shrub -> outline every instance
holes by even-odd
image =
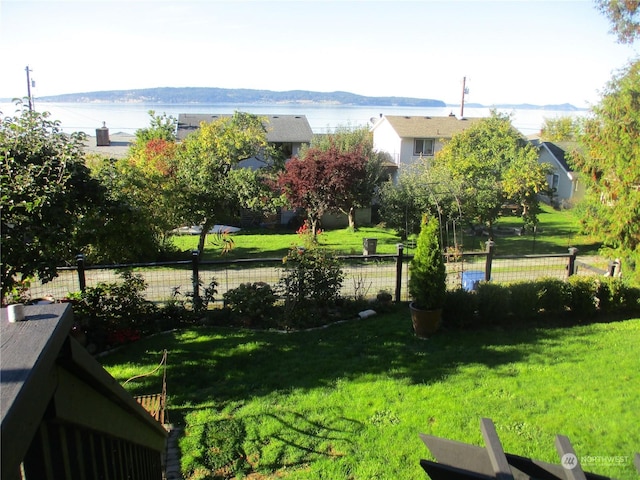
[[[191,318],[195,319],[201,314],[208,311],[209,305],[215,302],[215,296],[218,292],[217,289],[218,283],[214,276],[212,277],[208,285],[203,288],[204,284],[201,278],[199,276],[197,280],[199,294],[197,298],[192,290],[182,293],[177,287],[173,292],[171,302],[176,305],[181,305],[183,308],[192,312]]]
[[[329,302],[337,299],[344,279],[344,275],[339,260],[331,253],[315,248],[305,250],[295,247],[290,249],[287,255],[283,260],[284,270],[279,282],[278,287],[282,290],[285,297],[288,301],[298,302],[308,300],[319,302]]]
[[[186,308],[184,302],[174,297],[172,297],[164,303],[164,305],[159,310],[157,318],[157,323],[159,330],[163,331],[173,329],[185,324],[193,323],[195,319],[193,311]]]
[[[538,296],[539,287],[537,282],[533,281],[525,281],[521,282],[518,282],[508,285],[510,298],[511,312],[515,318],[529,319],[535,316],[538,312],[539,305]]]
[[[626,284],[622,284],[619,291],[621,310],[630,313],[640,313],[640,289],[635,287],[630,286]]]
[[[88,325],[105,327],[115,329],[141,327],[150,320],[157,311],[156,305],[145,299],[143,293],[148,287],[141,274],[134,274],[129,270],[121,271],[122,283],[108,283],[100,282],[94,287],[88,287],[83,291],[68,294],[74,305],[73,310],[76,320]]]
[[[384,304],[388,304],[392,302],[393,298],[392,294],[389,291],[385,290],[381,290],[376,294],[376,299],[379,303]]]
[[[19,280],[15,278],[14,282],[4,295],[2,299],[2,305],[3,307],[7,305],[21,303],[27,303],[30,299],[29,291],[31,284],[31,278],[24,278]]]
[[[475,292],[469,291],[461,288],[455,290],[447,291],[443,311],[443,320],[446,325],[453,325],[462,328],[471,325],[474,319],[476,313],[478,296]]]
[[[437,218],[432,216],[429,220],[425,214],[422,220],[422,226],[418,237],[415,254],[410,263],[409,293],[414,302],[415,308],[422,310],[436,310],[444,307],[446,292],[446,271],[443,254],[439,240],[439,224]]]
[[[279,325],[288,328],[311,327],[329,323],[333,320],[329,317],[329,307],[339,299],[340,290],[344,279],[344,273],[340,262],[333,253],[313,247],[309,249],[292,247],[283,261],[283,272],[277,286],[278,291],[284,298],[283,314],[279,319]]]
[[[596,296],[597,286],[596,279],[591,277],[570,276],[567,282],[569,293],[568,307],[573,315],[580,318],[596,316],[597,311],[597,301]]]
[[[243,283],[239,287],[230,290],[223,294],[225,306],[246,325],[252,325],[258,322],[266,320],[273,311],[273,308],[276,301],[276,296],[273,290],[269,284],[262,282],[256,282],[254,283]]]
[[[489,325],[503,321],[508,315],[510,310],[509,293],[509,289],[507,286],[488,282],[480,282],[477,289],[478,301],[478,311],[481,319],[484,323]]]
[[[596,294],[599,310],[604,313],[630,312],[640,311],[640,304],[637,303],[640,296],[640,290],[630,286],[621,278],[601,277],[596,280]]]
[[[570,293],[567,283],[557,278],[545,278],[538,280],[538,307],[546,313],[551,314],[556,314],[565,312],[566,308],[569,303]]]
[[[84,291],[70,293],[69,298],[73,303],[74,317],[76,321],[85,332],[92,349],[99,350],[113,344],[121,343],[138,338],[141,331],[150,330],[158,310],[155,304],[145,299],[143,294],[147,286],[141,274],[133,274],[130,270],[120,272],[123,282],[106,283],[100,282],[94,287],[87,287]]]

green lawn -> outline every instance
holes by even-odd
[[[419,458],[431,458],[418,436],[419,432],[481,445],[480,417],[492,417],[505,451],[558,464],[553,435],[560,433],[569,437],[580,458],[587,456],[586,470],[623,479],[637,478],[631,456],[639,450],[640,374],[640,319],[560,328],[500,329],[469,331],[444,331],[425,341],[414,337],[406,305],[396,311],[364,320],[356,320],[318,330],[285,334],[274,332],[210,328],[195,328],[167,333],[137,342],[100,360],[119,381],[152,369],[164,348],[168,349],[168,384],[170,420],[178,424],[188,423],[187,434],[181,443],[184,468],[192,470],[216,450],[206,449],[206,438],[217,438],[234,451],[239,470],[261,473],[258,478],[319,479],[419,479],[428,477],[419,467]],[[159,378],[134,387],[134,393],[149,393],[159,389]],[[609,466],[605,457],[623,457],[620,463]],[[198,469],[190,478],[206,478]]]
[[[578,247],[580,255],[596,255],[600,244],[596,239],[579,233],[579,224],[572,211],[568,210],[558,211],[543,205],[543,210],[539,217],[540,221],[539,229],[535,236],[531,234],[523,236],[512,235],[496,237],[495,241],[500,255],[519,255],[537,253],[566,253],[569,247]],[[302,241],[295,233],[264,229],[243,231],[232,235],[235,245],[234,249],[226,256],[229,258],[272,257],[283,257],[291,246],[299,245]],[[326,231],[319,237],[320,244],[324,247],[345,255],[362,253],[364,238],[378,238],[377,253],[388,254],[396,253],[400,237],[392,230],[375,227],[363,227],[354,232],[347,229],[341,229]],[[460,244],[463,240],[465,251],[485,250],[486,237],[477,237],[465,234],[458,228],[456,232],[456,239]],[[198,236],[174,236],[174,242],[179,250],[192,250],[197,247]],[[214,235],[209,235],[205,249],[205,259],[219,259],[220,251],[213,243]],[[505,227],[522,227],[522,220],[518,217],[500,217],[497,226]],[[451,228],[448,233],[450,244],[455,240]],[[411,249],[407,249],[407,253],[412,253]]]

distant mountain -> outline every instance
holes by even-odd
[[[201,87],[175,88],[165,87],[157,88],[90,92],[41,97],[37,98],[41,102],[63,102],[84,103],[99,102],[122,103],[203,104],[316,104],[339,105],[368,106],[406,106],[429,107],[446,107],[442,100],[399,97],[368,97],[346,92],[318,92],[299,90],[280,92],[265,90],[209,88]]]

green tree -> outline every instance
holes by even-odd
[[[246,207],[247,196],[241,196],[236,185],[231,184],[230,177],[240,175],[232,173],[232,169],[241,161],[268,151],[264,121],[257,116],[242,112],[236,112],[233,116],[221,118],[212,122],[202,124],[199,129],[191,134],[181,143],[177,153],[177,175],[184,197],[184,218],[191,224],[202,226],[198,247],[199,251],[203,251],[207,232],[218,222],[225,222],[238,217],[240,209]]]
[[[400,167],[396,182],[388,182],[383,184],[380,191],[381,215],[388,227],[395,228],[404,241],[409,234],[420,232],[423,213],[428,212],[432,216],[439,218],[443,222],[457,222],[460,218],[460,206],[458,201],[460,194],[458,186],[454,183],[448,170],[441,164],[435,164],[424,157],[411,165]]]
[[[382,183],[388,180],[389,175],[385,168],[386,156],[373,150],[373,135],[367,127],[338,126],[333,133],[326,135],[317,135],[313,138],[311,147],[324,152],[334,149],[343,154],[357,154],[364,166],[364,175],[352,177],[353,182],[348,189],[350,195],[342,197],[343,203],[333,206],[339,211],[347,216],[350,229],[356,230],[355,213],[356,208],[370,207]],[[304,158],[308,149],[303,147],[299,157]]]
[[[626,44],[630,44],[640,37],[640,2],[637,0],[596,0],[596,5],[599,11],[605,15],[610,21],[612,27],[610,32],[616,35],[618,43]]]
[[[101,203],[102,187],[92,177],[83,160],[83,134],[76,133],[68,135],[62,132],[59,122],[50,120],[49,114],[24,109],[15,117],[5,117],[0,123],[0,157],[1,161],[0,178],[1,188],[0,201],[2,252],[1,266],[2,298],[16,283],[36,275],[43,281],[50,280],[56,276],[56,266],[74,259],[78,246],[74,241],[80,219],[87,215],[94,206]]]
[[[131,205],[143,212],[153,230],[153,234],[161,245],[166,244],[169,232],[183,224],[184,196],[183,187],[178,180],[177,172],[178,168],[178,163],[176,159],[178,146],[174,141],[169,141],[161,138],[149,139],[137,148],[132,148],[128,157],[117,162],[117,167],[120,178],[120,194],[127,198]]]
[[[143,211],[161,244],[166,244],[168,232],[182,225],[182,193],[177,180],[177,167],[176,154],[177,150],[176,135],[177,119],[166,114],[156,115],[154,110],[149,110],[150,124],[148,128],[138,129],[135,133],[135,140],[130,148],[128,157],[118,163],[119,172],[122,177],[122,187],[130,201],[139,209]]]
[[[536,226],[538,222],[538,215],[540,211],[538,197],[541,194],[549,194],[549,186],[546,178],[553,173],[552,167],[548,164],[539,163],[534,157],[535,151],[534,154],[524,155],[517,158],[512,162],[504,173],[503,182],[503,186],[505,195],[511,202],[520,206],[525,227],[532,228]]]
[[[546,182],[546,177],[538,166],[537,153],[532,145],[524,139],[520,133],[512,127],[509,116],[493,111],[491,116],[473,124],[470,128],[454,136],[436,156],[434,164],[442,166],[448,171],[452,190],[459,192],[459,198],[463,215],[466,220],[485,225],[491,230],[499,215],[502,205],[508,202],[518,202],[528,214],[527,222],[536,222],[537,198],[536,193]],[[532,178],[522,178],[517,174],[522,171],[532,172]]]
[[[94,236],[91,248],[87,248],[88,258],[95,262],[157,260],[173,249],[168,233],[175,228],[182,225],[182,207],[180,186],[176,179],[176,143],[175,138],[176,119],[165,114],[159,116],[151,109],[149,127],[137,130],[126,158],[116,160],[95,156],[88,156],[87,163],[91,167],[93,175],[101,181],[108,193],[108,201],[101,206],[102,214],[95,219],[98,225],[103,221],[103,228],[86,228],[86,233]]]
[[[575,141],[582,130],[582,120],[578,118],[573,118],[569,116],[564,116],[557,118],[545,118],[541,131],[541,139],[544,141],[554,142],[565,141]]]
[[[603,239],[606,246],[628,258],[630,266],[637,271],[640,260],[640,60],[635,60],[614,76],[605,89],[600,103],[593,108],[594,117],[587,122],[580,140],[584,147],[584,154],[573,152],[572,165],[582,173],[587,186],[585,201],[582,207],[582,221],[585,228]]]
[[[155,110],[149,110],[148,113],[150,117],[150,125],[146,128],[138,129],[135,133],[135,141],[131,148],[133,149],[140,148],[144,148],[147,143],[151,140],[163,140],[169,142],[176,142],[176,137],[177,119],[174,117],[165,113],[157,116]]]

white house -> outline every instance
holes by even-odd
[[[545,142],[533,141],[533,144],[538,147],[539,154],[538,161],[550,165],[552,169],[552,173],[547,177],[550,189],[554,192],[550,200],[552,204],[562,207],[566,207],[583,197],[584,192],[583,187],[579,179],[578,173],[573,171],[567,162],[567,154],[573,149],[577,148],[577,144],[573,142]]]
[[[452,138],[454,134],[461,132],[468,128],[482,118],[457,118],[454,114],[442,117],[422,116],[405,116],[385,115],[376,120],[371,129],[373,136],[373,144],[376,151],[388,153],[391,161],[397,167],[410,164],[421,158],[434,156],[443,146],[445,141]]]

